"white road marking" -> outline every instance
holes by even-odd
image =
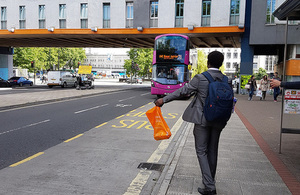
[[[75,112],[73,113],[76,114],[88,111],[102,107],[109,105],[110,104],[104,104],[99,106],[98,106],[86,109]]]
[[[126,107],[130,106],[131,108],[132,104],[116,104],[115,108],[116,107]]]
[[[148,92],[146,93],[140,95],[142,96],[150,94],[150,92]]]
[[[50,121],[50,119],[42,121],[35,123],[31,123],[33,124],[26,125],[22,127],[17,128],[7,131],[0,133],[0,135],[1,135],[12,132],[23,129],[29,127],[35,126],[40,124],[45,123]]]
[[[135,98],[137,96],[133,96],[128,98],[120,100],[118,101],[120,102],[131,99]]]

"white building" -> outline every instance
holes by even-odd
[[[224,54],[224,60],[223,64],[225,65],[225,71],[226,75],[231,76],[237,75],[236,74],[240,66],[241,58],[241,49],[239,48],[200,48],[196,50],[202,50],[207,56],[210,52],[214,51],[218,51]],[[254,73],[258,72],[259,68],[261,68],[265,69],[268,74],[270,74],[274,73],[274,67],[277,63],[277,56],[276,56],[255,55],[253,59],[253,71]],[[194,58],[197,53],[196,51],[190,53],[193,59],[192,61],[195,62]]]
[[[124,72],[124,66],[125,60],[129,59],[129,56],[125,53],[117,49],[114,51],[111,50],[107,52],[97,53],[93,53],[92,54],[91,49],[87,49],[86,52],[86,57],[88,57],[84,60],[83,65],[90,65],[92,66],[92,70],[93,72],[97,72],[97,74],[100,74],[110,76],[119,76],[119,73]]]

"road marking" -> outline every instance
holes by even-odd
[[[0,133],[0,135],[1,135],[12,132],[23,129],[29,127],[30,127],[44,123],[51,121],[48,119],[46,120],[35,123],[31,123],[33,124],[26,125],[22,127],[17,128],[7,131]]]
[[[119,102],[120,102],[131,99],[135,98],[137,96],[134,96],[124,99],[119,100]]]
[[[119,119],[125,116],[126,115],[122,115],[117,117],[114,119]]]
[[[148,92],[146,93],[140,95],[142,96],[150,94],[150,92]]]
[[[70,95],[71,99],[67,99],[61,100],[58,99],[54,101],[46,103],[39,104],[39,103],[35,105],[25,106],[20,107],[16,108],[13,108],[4,110],[0,110],[0,114],[2,112],[7,112],[15,110],[18,110],[26,108],[37,107],[43,105],[47,105],[60,103],[65,102],[72,101],[80,99],[86,99],[97,96],[109,95],[110,94],[121,93],[125,91],[124,90],[118,91],[105,92],[101,94],[96,94],[98,93],[92,94],[91,94],[88,96],[87,97],[73,98]]]
[[[102,107],[106,106],[109,104],[104,104],[99,106],[98,106],[86,109],[75,112],[73,113],[76,114],[88,111]]]
[[[131,108],[132,104],[116,104],[115,108],[116,107],[126,107],[130,106]]]
[[[40,152],[27,158],[23,160],[13,164],[8,167],[15,167],[21,164],[31,160],[43,154],[44,154],[44,152]]]
[[[98,128],[107,124],[109,122],[105,122],[95,127],[96,128]]]
[[[74,137],[64,141],[66,143],[67,143],[73,140],[82,136],[84,134],[80,134],[76,136],[74,136]]]
[[[165,140],[161,141],[161,142],[156,150],[155,150],[147,161],[147,162],[152,163],[158,163],[168,146],[171,142],[175,136],[180,127],[183,122],[182,118],[180,117],[179,119],[172,128],[171,131],[173,135],[170,139]],[[152,172],[153,171],[145,170],[140,170],[136,177],[131,183],[127,190],[123,195],[138,195],[140,194],[142,189],[147,182]]]

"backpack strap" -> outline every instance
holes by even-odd
[[[228,77],[225,75],[223,75],[222,83],[223,82],[229,83],[228,82]]]
[[[211,75],[209,74],[211,73],[209,73],[206,71],[202,73],[207,79],[210,83],[215,81]],[[225,75],[223,75],[222,82],[228,83],[228,77]]]
[[[202,73],[206,78],[209,82],[210,83],[214,82],[214,80],[212,76],[206,71]]]

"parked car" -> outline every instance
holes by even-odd
[[[138,83],[142,84],[142,79],[137,77],[133,77],[132,79],[130,78],[127,79],[127,83]]]
[[[11,77],[8,81],[13,85],[17,85],[22,86],[28,84],[31,86],[33,85],[33,82],[30,80],[24,77]]]
[[[0,77],[0,87],[7,87],[11,86],[11,83],[9,81],[5,80]]]

